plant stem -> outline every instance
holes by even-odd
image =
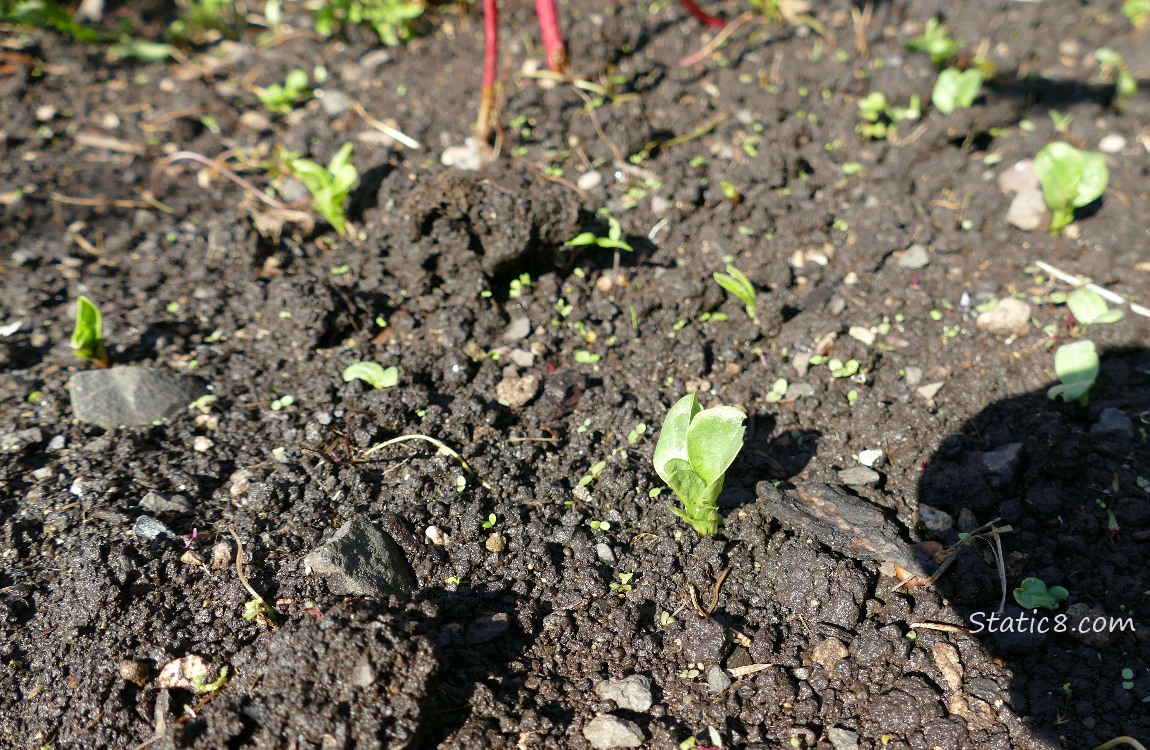
[[[485,49],[481,101],[475,131],[477,140],[482,144],[489,144],[496,99],[496,80],[498,72],[499,39],[497,0],[483,0]]]
[[[558,16],[554,0],[535,0],[535,5],[548,67],[551,71],[564,72],[567,66],[567,59],[564,41],[558,20]]]
[[[691,15],[699,21],[714,28],[721,28],[725,26],[725,21],[718,17],[709,15],[702,10],[693,0],[680,0],[682,4]]]

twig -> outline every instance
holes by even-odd
[[[679,61],[679,67],[689,67],[702,61],[712,53],[733,34],[738,27],[750,20],[756,15],[752,12],[746,12],[735,19],[713,38],[710,42],[697,52]]]
[[[416,140],[394,127],[369,115],[359,101],[353,101],[351,106],[353,110],[371,126],[405,146],[414,150],[418,150],[422,148],[421,144]]]
[[[712,598],[710,603],[706,610],[707,615],[712,614],[718,603],[719,591],[723,582],[731,571],[733,566],[727,566],[718,576],[712,587]]]
[[[474,474],[473,470],[462,456],[442,442],[432,437],[420,434],[409,434],[390,439],[370,447],[353,459],[353,463],[362,461],[385,447],[413,440],[421,440],[429,443],[436,447],[441,452],[455,459],[466,472]],[[494,490],[489,484],[481,480],[481,484],[490,491]]]
[[[191,160],[218,171],[232,181],[251,193],[259,200],[267,205],[280,210],[290,210],[291,207],[268,196],[261,190],[234,172],[198,153],[189,151],[178,151],[165,158],[161,162],[172,163],[181,160]],[[153,193],[156,193],[153,173]]]
[[[1043,261],[1036,261],[1035,265],[1052,276],[1072,286],[1085,288],[1096,293],[1105,299],[1116,304],[1124,304],[1129,306],[1131,311],[1144,317],[1150,317],[1150,309],[1129,300],[1111,291],[1061,270]]]
[[[274,617],[276,613],[274,609],[255,591],[248,581],[242,569],[244,553],[241,541],[237,534],[229,525],[224,528],[226,528],[232,536],[237,546],[236,568],[239,580],[243,586],[251,595],[254,601],[257,605],[262,605],[270,616]]]
[[[1120,744],[1125,744],[1129,745],[1137,750],[1146,750],[1146,748],[1138,741],[1128,736],[1120,736],[1094,748],[1094,750],[1107,750]]]
[[[967,628],[962,627],[945,623],[931,622],[911,622],[909,628],[916,629],[925,629],[958,634],[970,634],[971,631]]]

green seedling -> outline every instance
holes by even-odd
[[[753,321],[757,322],[757,309],[755,303],[755,287],[745,274],[731,264],[726,265],[727,274],[717,272],[713,274],[714,280],[724,289],[732,294],[744,303],[747,315]]]
[[[629,432],[627,439],[628,443],[633,445],[646,433],[647,427],[645,423],[639,423]]]
[[[521,297],[524,291],[530,287],[532,282],[530,273],[521,273],[517,279],[512,279],[509,285],[508,297],[511,299],[517,299]]]
[[[912,96],[908,107],[903,108],[890,105],[882,92],[876,90],[858,102],[859,114],[863,121],[856,126],[856,132],[876,140],[882,140],[897,133],[897,122],[918,120],[921,116],[921,98],[917,95]]]
[[[1080,288],[1072,291],[1066,296],[1066,303],[1071,313],[1078,322],[1085,326],[1117,322],[1123,318],[1124,314],[1122,310],[1109,308],[1104,298],[1092,289]]]
[[[592,465],[588,474],[583,476],[578,482],[579,486],[589,486],[603,471],[606,467],[607,463],[604,459],[604,461],[600,461]]]
[[[609,531],[611,527],[610,523],[606,521],[593,520],[589,522],[590,527],[594,530],[605,531]]]
[[[766,394],[765,399],[767,403],[777,403],[784,398],[789,388],[789,382],[784,378],[779,378],[774,383],[770,391]]]
[[[222,666],[219,675],[216,680],[209,682],[205,680],[206,675],[198,675],[191,680],[192,687],[199,692],[210,693],[218,691],[227,683],[228,671],[228,666]]]
[[[71,347],[75,356],[80,359],[92,361],[94,365],[100,368],[106,368],[111,364],[105,348],[105,341],[102,335],[102,317],[98,308],[86,296],[78,296],[74,329],[71,338]]]
[[[1138,92],[1138,83],[1136,78],[1130,71],[1122,55],[1113,49],[1107,48],[1098,48],[1094,54],[1101,67],[1102,77],[1115,85],[1117,98],[1120,105],[1136,96]]]
[[[1150,25],[1150,0],[1125,0],[1122,7],[1122,11],[1134,26],[1138,30]]]
[[[593,353],[583,350],[579,350],[574,353],[573,357],[575,362],[581,364],[595,364],[599,362],[602,357],[598,354]]]
[[[949,36],[944,24],[940,23],[937,19],[931,19],[927,22],[921,35],[910,40],[905,47],[910,51],[926,53],[936,67],[941,68],[964,47],[964,43]]]
[[[931,100],[936,109],[945,114],[951,114],[956,108],[970,108],[973,104],[980,91],[983,78],[981,73],[976,67],[963,71],[956,68],[947,68],[939,73],[932,91]]]
[[[668,506],[673,513],[692,526],[700,536],[715,535],[721,522],[716,501],[722,490],[726,473],[743,446],[745,413],[733,407],[719,406],[704,410],[694,394],[688,394],[673,405],[666,415],[653,458],[654,468],[662,480],[672,488],[682,503],[682,508]]]
[[[1123,679],[1122,686],[1124,690],[1132,690],[1134,686],[1133,677],[1134,679],[1134,671],[1129,668],[1123,668],[1121,671],[1122,681]]]
[[[1041,185],[1046,204],[1053,214],[1050,230],[1055,235],[1074,220],[1074,209],[1085,207],[1102,196],[1108,182],[1108,167],[1102,154],[1084,152],[1065,142],[1053,142],[1040,150],[1034,160],[1034,168]]]
[[[354,145],[348,142],[338,150],[329,163],[326,169],[313,161],[301,158],[291,158],[288,163],[290,170],[305,186],[313,197],[313,209],[322,215],[340,235],[345,234],[347,229],[343,204],[358,178],[358,172],[350,160]]]
[[[267,87],[257,89],[257,95],[261,102],[267,110],[274,113],[285,114],[291,111],[295,105],[312,98],[312,91],[309,85],[309,77],[306,71],[299,69],[294,69],[287,75],[283,84],[273,84]]]
[[[1023,609],[1045,608],[1053,610],[1058,608],[1061,602],[1068,597],[1068,591],[1060,586],[1047,587],[1041,579],[1031,577],[1023,580],[1021,586],[1013,590],[1014,599]]]
[[[247,24],[242,6],[230,0],[177,0],[178,17],[170,23],[164,35],[169,41],[200,45],[218,40],[221,35],[228,38],[234,39],[240,36]]]
[[[342,373],[342,378],[346,383],[356,379],[364,381],[376,389],[392,388],[398,384],[398,368],[394,366],[385,368],[376,362],[366,361],[360,361],[348,366]]]
[[[606,237],[602,237],[591,231],[581,232],[563,245],[573,247],[589,246],[593,245],[601,248],[627,251],[631,252],[633,248],[623,237],[623,232],[619,221],[608,214],[603,214],[608,226],[608,233]]]
[[[859,364],[857,360],[851,359],[844,363],[842,360],[835,358],[827,362],[828,368],[832,376],[836,378],[849,378],[857,374],[859,370]]]
[[[482,528],[485,530],[488,530],[494,527],[497,523],[497,515],[492,512],[482,524]]]
[[[273,411],[280,411],[294,404],[294,396],[287,394],[273,400],[270,404],[270,409]]]
[[[609,586],[611,591],[619,593],[621,596],[626,592],[632,590],[632,586],[630,585],[630,581],[633,577],[635,573],[618,573],[617,576],[619,580],[616,582],[611,582]]]
[[[1048,390],[1048,397],[1052,399],[1061,398],[1065,402],[1076,401],[1085,406],[1088,399],[1088,392],[1096,380],[1099,368],[1099,359],[1094,342],[1086,339],[1061,346],[1055,354],[1055,370],[1061,382]]]
[[[243,565],[244,553],[242,543],[233,529],[227,528],[237,545],[236,568],[238,577],[242,585],[253,598],[245,602],[243,610],[243,619],[250,621],[259,617],[274,619],[278,613],[251,586],[243,572]]]
[[[324,36],[331,36],[346,24],[371,26],[383,44],[389,46],[397,46],[414,38],[416,31],[415,22],[424,12],[424,4],[403,0],[327,0],[316,5],[313,18],[315,30]]]

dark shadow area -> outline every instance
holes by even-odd
[[[1147,542],[1150,530],[1150,350],[1131,348],[1103,353],[1100,373],[1087,405],[1050,400],[1044,390],[993,404],[968,422],[960,433],[947,436],[926,466],[918,487],[918,503],[947,512],[957,523],[940,542],[954,545],[962,532],[991,521],[1014,530],[1001,536],[1007,587],[1012,591],[1028,578],[1040,579],[1047,587],[1063,586],[1070,595],[1057,609],[1022,609],[1008,592],[1002,620],[989,624],[1002,596],[996,561],[989,544],[975,543],[937,585],[992,656],[1005,660],[1015,677],[1007,700],[1019,714],[1030,718],[1033,731],[1056,744],[1064,737],[1075,747],[1091,747],[1124,734],[1146,741],[1150,734],[1150,608]]]

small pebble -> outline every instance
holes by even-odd
[[[162,538],[170,538],[175,536],[165,524],[155,518],[148,516],[139,516],[133,524],[133,534],[138,537],[146,541],[153,541]]]
[[[602,562],[609,564],[615,564],[617,559],[611,547],[607,543],[601,542],[595,545],[595,550],[597,558]]]
[[[531,323],[529,317],[520,317],[513,320],[507,327],[500,338],[505,341],[517,341],[526,338],[531,332]]]
[[[205,452],[211,449],[214,445],[213,441],[205,436],[196,436],[193,441],[193,449],[197,452]]]
[[[437,526],[431,524],[425,531],[425,535],[433,545],[442,547],[447,545],[450,541],[450,536]]]
[[[1109,134],[1100,139],[1098,146],[1098,150],[1103,153],[1110,154],[1117,154],[1124,150],[1127,144],[1126,138],[1119,134]]]
[[[1008,336],[1015,335],[1023,335],[1029,332],[1031,328],[1030,320],[1032,309],[1029,303],[1016,298],[1010,297],[1001,300],[991,309],[979,315],[976,322],[978,328],[994,335]]]
[[[576,184],[578,188],[584,191],[590,191],[600,186],[602,182],[602,175],[597,171],[590,171],[580,175],[577,179]]]
[[[119,669],[120,677],[127,682],[131,682],[141,687],[147,684],[151,676],[151,668],[147,663],[140,661],[125,659],[120,662]]]
[[[954,519],[949,513],[929,505],[919,503],[918,508],[918,519],[921,526],[931,537],[943,537],[954,525]]]
[[[488,551],[494,553],[502,553],[506,548],[506,539],[501,533],[493,533],[486,539],[485,546]]]
[[[840,482],[848,486],[865,486],[877,484],[881,479],[881,475],[872,469],[861,466],[859,467],[852,467],[838,472],[838,477]]]
[[[534,399],[539,392],[540,380],[536,374],[528,374],[521,377],[504,377],[496,387],[496,396],[499,402],[511,408],[518,408],[523,406]]]
[[[916,243],[906,249],[898,259],[898,265],[902,268],[910,270],[918,270],[930,264],[930,254],[922,244]]]
[[[1006,220],[1009,224],[1024,231],[1033,231],[1039,229],[1045,223],[1048,212],[1041,188],[1027,188],[1018,192],[1014,197],[1007,211]]]
[[[650,709],[653,701],[651,687],[651,681],[648,677],[641,675],[631,675],[625,678],[604,680],[595,685],[595,693],[601,700],[612,700],[621,709],[643,713]]]
[[[885,464],[885,455],[883,451],[878,449],[868,449],[861,451],[858,455],[859,463],[868,468],[879,468]]]
[[[709,667],[706,673],[706,680],[710,689],[714,695],[718,695],[722,694],[733,684],[731,679],[720,666],[716,664]]]
[[[1040,189],[1040,184],[1034,169],[1033,162],[1027,159],[1017,162],[999,175],[998,180],[998,186],[1005,193],[1011,194],[1030,189]]]
[[[598,750],[610,750],[614,748],[628,748],[639,747],[643,744],[645,737],[641,729],[633,722],[608,714],[600,714],[595,717],[583,727],[582,733],[592,747]]]

